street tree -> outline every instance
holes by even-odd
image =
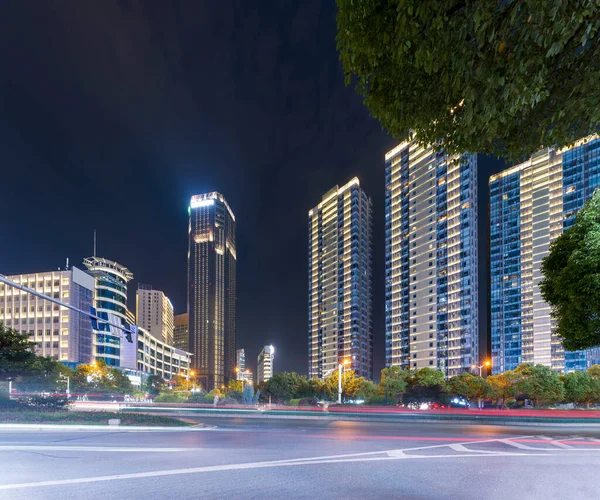
[[[479,400],[484,399],[490,396],[492,392],[490,384],[483,378],[464,371],[463,373],[449,379],[449,389],[455,394],[470,400]]]
[[[520,364],[514,371],[517,377],[516,385],[519,392],[526,395],[534,404],[534,406],[545,405],[562,401],[564,397],[564,386],[559,374],[555,372],[549,367],[540,364],[536,365]]]
[[[285,402],[292,398],[308,395],[309,391],[309,384],[305,377],[293,372],[278,372],[271,377],[263,386],[263,391],[267,398],[271,396],[273,402]]]
[[[398,402],[406,391],[410,376],[410,372],[398,366],[393,366],[382,369],[379,386],[381,394],[385,397],[386,401]]]
[[[378,395],[379,391],[379,387],[373,382],[362,377],[358,377],[358,387],[357,391],[355,395],[356,399],[361,399],[370,404],[374,398]]]
[[[447,391],[447,386],[444,375],[441,371],[436,369],[426,367],[421,369],[411,372],[406,393],[403,399],[407,402],[441,401],[445,398]]]
[[[346,369],[342,371],[342,396],[348,398],[354,399],[360,386],[360,381],[353,370]],[[337,368],[325,379],[325,393],[332,399],[337,399],[339,387],[338,385],[339,375]]]
[[[337,45],[348,85],[353,82],[371,114],[396,138],[405,138],[411,130],[421,144],[434,144],[450,153],[479,152],[513,159],[529,155],[541,146],[564,146],[596,130],[600,121],[600,77],[598,31],[600,27],[600,4],[595,0],[583,0],[575,4],[559,0],[512,0],[484,2],[448,0],[337,0]]]
[[[0,321],[0,380],[4,381],[13,379],[18,376],[29,375],[35,364],[36,358],[34,350],[35,342],[30,341],[27,334],[21,333],[13,329],[5,327]]]
[[[227,386],[227,395],[229,395],[232,393],[240,393],[243,391],[244,387],[243,381],[240,380],[230,379]]]
[[[158,375],[150,375],[146,380],[144,386],[145,390],[151,395],[157,395],[164,391],[167,387],[167,383],[163,378]]]
[[[564,385],[565,393],[565,401],[572,402],[578,404],[584,404],[588,407],[590,404],[600,402],[600,379],[594,378],[588,372],[572,371],[563,376],[562,380]]]
[[[561,235],[551,244],[549,253],[542,263],[543,280],[539,284],[543,299],[553,307],[552,315],[557,321],[556,333],[561,337],[565,349],[572,350],[583,349],[600,345],[600,190],[596,190],[593,195],[578,213],[574,224]]]
[[[308,381],[308,389],[307,396],[312,397],[317,399],[321,399],[326,396],[325,391],[325,386],[324,382],[320,379],[316,378],[313,378]]]
[[[40,357],[35,358],[28,373],[17,377],[17,381],[20,388],[26,391],[39,392],[53,392],[55,391],[66,392],[66,378],[74,378],[75,372],[66,366],[50,357]]]
[[[518,393],[517,382],[517,375],[512,371],[507,371],[499,374],[488,376],[486,380],[490,385],[492,391],[491,396],[496,405],[503,409],[510,401],[514,400]]]

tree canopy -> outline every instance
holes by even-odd
[[[578,213],[574,224],[552,243],[549,254],[542,263],[543,280],[539,284],[543,299],[553,307],[553,316],[557,321],[556,333],[562,338],[565,349],[572,350],[583,349],[600,345],[600,190],[596,190],[592,197]]]
[[[372,115],[396,138],[406,138],[411,130],[421,144],[435,144],[450,153],[479,152],[514,159],[529,155],[542,146],[564,146],[596,130],[600,121],[600,67],[597,62],[600,56],[600,45],[596,39],[600,23],[600,4],[594,0],[581,0],[575,4],[558,0],[500,0],[483,2],[471,0],[337,0],[337,44],[347,83],[355,82],[357,91]]]
[[[0,380],[8,380],[17,376],[28,374],[30,373],[37,359],[34,350],[35,342],[29,341],[28,335],[20,333],[14,329],[6,328],[2,322],[0,322]]]
[[[516,389],[533,401],[535,406],[544,405],[558,402],[563,400],[564,396],[564,386],[558,373],[553,371],[550,367],[540,364],[536,365],[520,364],[514,371],[516,379]]]

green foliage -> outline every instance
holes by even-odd
[[[430,368],[424,368],[411,372],[407,390],[403,400],[406,402],[420,402],[429,401],[438,402],[444,400],[447,395],[447,387],[444,375],[441,371]]]
[[[592,197],[578,213],[574,224],[552,243],[549,255],[542,261],[542,272],[544,277],[539,286],[544,300],[553,306],[553,316],[558,323],[556,332],[562,339],[565,349],[572,350],[583,349],[600,345],[600,190],[596,190]]]
[[[73,385],[73,392],[77,391],[88,392],[100,392],[126,394],[132,394],[134,390],[130,380],[125,374],[116,368],[108,366],[103,360],[99,360],[89,365],[80,365],[76,367]]]
[[[369,380],[360,377],[358,380],[358,389],[354,398],[364,400],[367,404],[371,404],[371,401],[379,395],[379,389],[378,385]]]
[[[296,407],[298,406],[301,399],[302,398],[293,398],[292,400],[291,398],[289,402],[290,406]]]
[[[201,392],[192,392],[188,398],[187,402],[191,403],[200,404],[204,404],[206,401],[206,394],[200,391]]]
[[[572,402],[578,404],[583,404],[587,405],[600,402],[600,379],[592,377],[589,372],[572,371],[564,375],[562,379],[565,391],[565,401]]]
[[[205,402],[208,403],[213,404],[215,396],[218,396],[220,400],[223,396],[223,395],[219,389],[215,388],[205,395]]]
[[[453,377],[449,380],[449,389],[455,394],[471,400],[476,400],[483,399],[491,395],[492,389],[489,383],[483,378],[467,372],[463,372],[457,376]]]
[[[361,378],[357,377],[353,370],[346,369],[342,371],[342,394],[343,398],[347,398],[354,399],[361,383]],[[324,388],[327,396],[332,399],[337,399],[338,393],[338,371],[336,368],[325,381]]]
[[[559,374],[553,371],[549,367],[542,365],[534,365],[520,364],[514,371],[517,376],[517,381],[516,386],[520,393],[525,394],[528,398],[532,400],[535,406],[544,405],[562,401],[564,397],[564,386]]]
[[[157,395],[166,390],[167,384],[165,380],[161,377],[157,375],[150,375],[146,380],[144,386],[145,390],[151,395]]]
[[[232,393],[239,393],[243,392],[243,388],[244,384],[241,380],[230,379],[227,386],[226,392],[228,396]]]
[[[182,403],[186,401],[185,397],[182,393],[172,392],[165,392],[153,398],[155,403]]]
[[[75,372],[69,368],[50,357],[36,357],[34,361],[30,364],[28,373],[20,376],[16,378],[16,383],[21,391],[34,392],[66,392],[66,377],[74,377]]]
[[[488,376],[486,380],[490,385],[491,389],[491,396],[495,403],[502,408],[515,399],[518,393],[517,382],[517,375],[512,371],[508,371],[500,374]]]
[[[325,385],[323,381],[317,378],[313,378],[308,381],[308,390],[306,396],[309,397],[313,397],[319,400],[325,398]]]
[[[406,391],[410,374],[407,370],[403,370],[400,366],[392,366],[383,369],[381,372],[381,377],[379,386],[381,392],[385,398],[386,401],[390,400],[395,403],[398,402]]]
[[[34,350],[35,342],[29,341],[28,335],[20,333],[14,329],[6,328],[2,322],[0,322],[0,380],[8,380],[20,376],[26,376],[30,373],[36,360]]]
[[[180,420],[160,415],[152,415],[139,413],[118,413],[114,414],[106,412],[98,412],[44,411],[19,408],[10,409],[0,408],[0,423],[36,423],[59,424],[107,424],[109,418],[119,418],[122,425],[161,426],[188,426],[190,424]]]
[[[305,377],[294,372],[280,372],[275,374],[272,378],[265,383],[263,392],[266,397],[271,396],[273,402],[282,403],[294,397],[301,397],[309,395],[310,392],[309,383]]]
[[[355,80],[356,88],[373,116],[396,138],[404,138],[411,129],[422,144],[440,144],[450,153],[479,152],[513,159],[529,155],[543,145],[565,145],[596,130],[600,121],[600,68],[596,62],[600,57],[600,45],[596,39],[600,23],[600,4],[595,0],[583,0],[575,4],[559,0],[515,0],[486,2],[445,0],[337,0],[337,45],[348,84]]]

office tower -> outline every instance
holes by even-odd
[[[236,349],[236,379],[239,380],[244,380],[244,374],[246,370],[245,355],[245,349]]]
[[[95,278],[95,291],[94,302],[98,315],[106,313],[110,316],[110,322],[116,321],[122,325],[131,325],[131,315],[127,309],[127,283],[133,279],[133,274],[125,267],[115,262],[95,256],[84,259],[84,265],[88,268],[88,273]],[[104,360],[107,365],[119,367],[122,343],[126,341],[122,331],[116,328],[112,328],[108,331],[100,329],[103,325],[99,324],[99,330],[94,331],[95,358]]]
[[[80,363],[90,363],[93,358],[93,338],[91,321],[89,317],[8,285],[0,284],[0,321],[7,327],[29,335],[30,340],[36,342],[35,350],[37,355],[51,357],[61,362]],[[94,279],[77,267],[62,271],[53,271],[6,276],[9,280],[87,312],[93,304]]]
[[[320,203],[308,213],[309,246],[308,279],[309,283],[308,304],[308,336],[309,378],[325,378],[337,368],[339,363],[347,361],[356,374],[369,379],[373,378],[372,286],[372,202],[360,186],[359,181],[356,177],[342,187],[335,186],[324,195]]]
[[[192,364],[203,387],[208,390],[225,385],[229,379],[235,378],[236,320],[236,238],[235,217],[227,202],[221,194],[214,192],[191,197],[189,209],[188,291],[189,335],[189,349],[192,354]]]
[[[274,348],[271,344],[263,348],[260,353],[257,360],[257,383],[260,383],[264,381],[268,381],[273,375],[274,352]]]
[[[170,300],[162,291],[154,289],[149,285],[138,284],[136,296],[136,317],[138,326],[141,326],[156,338],[170,345],[173,345],[174,315],[174,311]]]
[[[173,346],[188,352],[189,334],[189,326],[188,313],[178,315],[174,316],[174,325]]]
[[[542,277],[540,269],[542,260],[549,252],[549,244],[574,223],[576,214],[600,184],[600,138],[589,137],[580,141],[570,148],[561,150],[543,149],[524,162],[491,177],[489,181],[490,195],[490,255],[492,371],[497,373],[513,369],[521,363],[543,364],[557,371],[585,370],[590,362],[587,358],[593,351],[565,352],[556,334],[550,306],[543,301],[538,285]]]
[[[402,143],[385,155],[385,198],[386,234],[385,255],[386,277],[385,301],[386,321],[386,366],[400,366],[406,369],[437,368],[449,378],[469,369],[479,361],[478,325],[477,176],[477,161],[474,155],[447,156],[444,152],[422,147],[412,140]]]

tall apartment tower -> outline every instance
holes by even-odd
[[[204,388],[208,390],[222,386],[235,377],[236,319],[236,236],[235,217],[225,198],[219,193],[214,192],[191,197],[189,209],[188,291],[189,337],[189,349],[192,354],[192,364]]]
[[[272,378],[273,374],[274,354],[274,348],[271,344],[263,348],[260,353],[257,360],[257,383],[259,384]]]
[[[58,361],[76,363],[90,363],[94,360],[92,323],[89,317],[7,285],[0,284],[0,322],[8,327],[29,335],[29,340],[36,342],[35,351],[37,355],[51,357]],[[93,303],[95,281],[91,276],[76,267],[66,270],[24,274],[6,277],[11,281],[71,305],[83,311],[89,311]]]
[[[521,363],[543,364],[557,371],[585,370],[588,366],[593,351],[566,352],[555,332],[555,323],[551,316],[551,308],[542,298],[538,285],[542,277],[540,269],[542,260],[549,252],[550,243],[574,223],[577,212],[600,185],[600,138],[589,137],[580,141],[570,148],[562,150],[546,149],[539,151],[528,160],[491,177],[489,181],[490,195],[490,252],[492,372],[497,373],[513,369]]]
[[[360,187],[359,179],[355,177],[342,187],[335,186],[324,195],[320,203],[308,212],[309,243],[308,248],[308,338],[309,378],[325,378],[343,362],[347,361],[349,366],[357,375],[369,379],[373,379],[372,277],[372,201]]]
[[[188,352],[189,334],[189,319],[188,313],[178,315],[174,316],[174,322],[173,345],[175,347],[181,349]]]
[[[478,301],[477,198],[477,161],[474,155],[447,156],[443,151],[437,152],[430,148],[424,148],[412,140],[402,143],[385,155],[385,230],[386,234],[385,253],[386,280],[385,291],[386,347],[386,366],[400,366],[405,369],[436,368],[449,377],[469,370],[479,359]]]
[[[138,284],[136,299],[136,314],[137,324],[145,329],[154,337],[170,345],[173,345],[174,323],[174,310],[171,301],[162,291],[154,289],[150,285]]]

